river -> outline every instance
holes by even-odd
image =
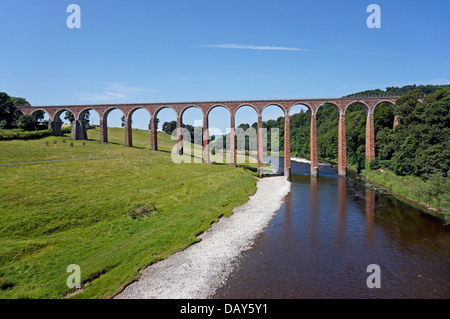
[[[355,175],[346,178],[338,177],[336,169],[321,165],[319,178],[309,177],[309,165],[292,161],[291,192],[287,195],[283,204],[266,229],[258,238],[252,248],[241,255],[234,270],[224,285],[217,290],[213,298],[409,298],[450,298],[450,228],[444,226],[442,221],[425,213],[381,189],[374,187]],[[379,266],[381,288],[368,288],[366,280],[372,274],[366,270],[371,263]]]

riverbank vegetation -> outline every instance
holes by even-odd
[[[105,298],[113,296],[125,285],[138,277],[138,271],[153,263],[187,247],[198,240],[196,235],[207,229],[222,215],[229,216],[233,207],[243,204],[256,189],[254,173],[244,168],[233,168],[228,165],[178,164],[172,163],[170,152],[175,142],[167,135],[160,132],[158,142],[162,151],[154,152],[149,150],[149,131],[133,130],[134,148],[124,147],[124,129],[112,128],[108,130],[110,143],[100,143],[94,139],[98,138],[98,128],[88,130],[88,141],[74,141],[68,136],[26,140],[0,141],[1,163],[91,158],[87,159],[20,165],[0,166],[0,257],[0,298],[61,298],[74,291],[66,286],[66,281],[70,273],[65,272],[70,264],[78,264],[81,269],[81,279],[83,287],[71,298]]]
[[[450,85],[410,85],[402,87],[389,87],[385,90],[373,90],[352,94],[347,97],[368,97],[401,96],[393,106],[384,102],[377,106],[374,113],[376,157],[369,165],[365,157],[366,111],[362,105],[354,104],[346,110],[346,127],[347,161],[349,167],[381,183],[386,183],[396,189],[399,194],[427,204],[439,207],[449,223],[450,221],[450,187],[448,178],[450,165]],[[335,163],[338,158],[338,111],[333,105],[325,104],[317,111],[317,144],[319,160]],[[305,109],[290,116],[291,146],[291,156],[310,159],[310,111]],[[281,151],[284,151],[284,116],[274,120],[263,121],[263,127],[269,131],[273,128],[279,129],[280,135],[279,143]],[[256,127],[257,123],[240,125],[244,128]],[[268,150],[271,151],[271,139],[268,135]],[[385,174],[376,172],[390,172]]]

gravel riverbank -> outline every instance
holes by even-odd
[[[285,195],[290,191],[290,182],[283,176],[260,179],[257,183],[257,191],[244,205],[234,208],[231,218],[222,218],[207,231],[198,237],[202,240],[184,250],[146,268],[143,272],[139,280],[129,285],[119,294],[114,298],[121,299],[148,299],[152,298],[173,299],[205,299],[212,295],[215,291],[226,279],[234,267],[241,252],[249,249],[258,235],[266,227],[276,211],[280,208]]]

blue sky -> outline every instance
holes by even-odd
[[[0,0],[0,36],[2,43],[0,54],[0,90],[14,96],[24,97],[33,105],[122,103],[289,98],[337,97],[363,90],[415,84],[450,84],[449,42],[450,26],[450,0],[421,1],[337,0],[302,1],[199,0],[150,1],[138,0],[88,0]],[[67,6],[73,2],[81,7],[81,29],[70,29],[66,26]],[[366,7],[373,2],[381,7],[381,29],[368,29]],[[210,125],[225,130],[230,117],[219,108],[210,119]],[[146,128],[149,119],[145,111],[138,111],[133,118],[136,127]],[[250,110],[244,110],[238,114],[237,122],[256,122],[256,115]],[[184,122],[193,124],[194,119],[202,120],[199,111],[191,109],[185,113]],[[264,112],[264,120],[282,115],[282,111],[272,108]],[[173,113],[167,111],[160,114],[161,122],[175,119]],[[119,114],[111,114],[110,126],[118,126]]]

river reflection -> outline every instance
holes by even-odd
[[[355,177],[347,178],[339,177],[331,167],[321,167],[320,176],[293,175],[291,192],[286,197],[284,203],[267,228],[258,238],[253,248],[243,253],[239,259],[237,267],[228,280],[216,293],[214,298],[450,298],[450,231],[439,221],[379,190],[374,189]],[[366,270],[369,264],[378,264],[381,268],[381,289],[368,289],[365,280],[370,275]],[[292,172],[308,172],[308,164],[292,163]]]

